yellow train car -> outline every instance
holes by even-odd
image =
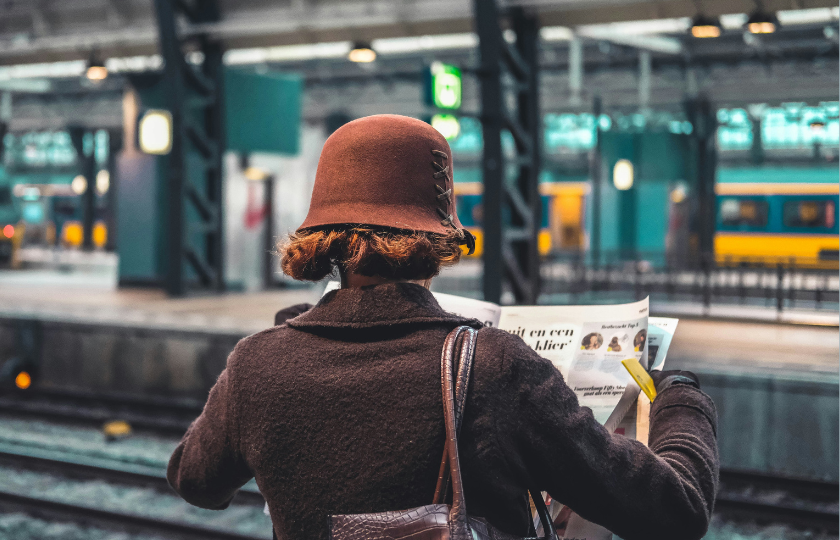
[[[83,224],[79,221],[73,220],[64,222],[60,237],[62,247],[78,248],[82,246],[84,238]],[[98,249],[103,249],[107,241],[108,230],[104,221],[98,221],[93,224],[92,239],[94,247]]]
[[[542,202],[541,226],[538,235],[538,247],[540,254],[544,256],[556,251],[578,251],[584,249],[586,242],[586,235],[584,226],[585,198],[589,192],[589,184],[582,182],[573,182],[563,183],[540,183],[540,191]],[[454,187],[459,221],[476,236],[476,249],[472,257],[480,257],[483,252],[483,231],[481,227],[483,220],[483,208],[482,204],[483,184],[476,182],[456,183]]]
[[[801,267],[824,268],[838,268],[838,251],[840,244],[838,225],[838,199],[840,184],[776,183],[734,183],[716,185],[717,217],[715,243],[715,255],[718,264],[725,266],[751,264],[758,265],[794,264]]]

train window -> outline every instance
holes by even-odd
[[[785,202],[783,208],[783,223],[785,227],[832,228],[835,223],[835,203],[832,201],[826,201],[804,200],[798,201],[794,200]]]
[[[12,202],[11,195],[11,191],[10,187],[6,186],[0,186],[0,205],[10,205]]]
[[[766,227],[768,219],[768,202],[759,200],[728,198],[721,200],[720,211],[720,215],[721,221],[724,226],[737,226]]]

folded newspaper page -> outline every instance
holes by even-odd
[[[609,530],[588,521],[573,513],[570,508],[551,498],[550,494],[544,494],[549,512],[561,539],[612,540],[613,536]],[[663,368],[666,355],[678,323],[678,319],[655,317],[648,317],[648,338],[647,342],[649,370],[659,370]],[[608,430],[633,439],[637,439],[637,414],[636,397],[644,399],[635,383],[630,383],[625,393],[605,425]],[[534,509],[533,516],[535,529],[542,535],[542,528]],[[635,386],[635,393],[631,390],[631,386]]]
[[[596,419],[610,431],[636,439],[636,403],[641,391],[620,362],[632,356],[651,369],[662,369],[678,320],[648,316],[649,306],[648,298],[631,304],[587,306],[503,306],[436,292],[438,303],[446,310],[483,321],[486,326],[494,326],[519,336],[540,355],[554,363],[578,398],[580,404],[591,408]],[[569,508],[545,493],[549,513],[561,538],[584,540],[610,540],[614,537],[610,531],[577,515]],[[532,516],[538,537],[544,534],[536,512],[533,508]]]
[[[654,317],[649,317],[649,324],[648,347],[648,371],[655,370],[663,370],[665,359],[679,320],[674,318]]]

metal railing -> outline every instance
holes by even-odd
[[[840,282],[836,261],[818,259],[732,259],[716,260],[713,256],[677,263],[671,262],[661,253],[642,253],[630,258],[617,253],[602,254],[601,264],[595,264],[580,254],[561,255],[541,261],[540,304],[582,304],[615,303],[635,300],[650,296],[652,302],[690,304],[705,308],[715,305],[746,306],[782,311],[794,309],[824,312],[838,311]],[[437,289],[444,292],[479,297],[481,275],[478,267],[475,275],[463,274],[455,278],[441,278]]]
[[[548,299],[554,296],[588,297],[589,301],[597,301],[597,297],[630,296],[637,300],[651,295],[652,300],[667,302],[693,302],[706,307],[718,303],[773,307],[778,311],[793,308],[823,310],[836,309],[838,304],[838,273],[836,263],[815,259],[791,259],[784,261],[776,259],[717,260],[713,257],[704,257],[689,263],[671,264],[659,254],[632,258],[610,257],[605,264],[593,265],[579,258],[545,261],[542,268],[542,295]]]

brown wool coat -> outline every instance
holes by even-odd
[[[189,503],[210,509],[225,509],[240,486],[254,476],[267,501],[278,538],[292,540],[327,539],[327,515],[406,509],[431,503],[444,442],[440,373],[440,350],[446,334],[458,324],[481,325],[443,311],[428,290],[414,284],[391,284],[361,289],[344,289],[328,293],[313,309],[287,322],[239,341],[210,395],[202,415],[195,421],[172,456],[168,467],[168,481]],[[715,435],[716,415],[712,401],[702,392],[688,386],[672,386],[659,395],[651,410],[650,447],[608,432],[594,420],[589,408],[581,408],[559,372],[514,335],[487,327],[479,331],[476,356],[459,445],[468,511],[513,534],[527,534],[526,485],[536,485],[586,518],[609,528],[626,540],[699,539],[706,531],[713,507],[719,467]]]

